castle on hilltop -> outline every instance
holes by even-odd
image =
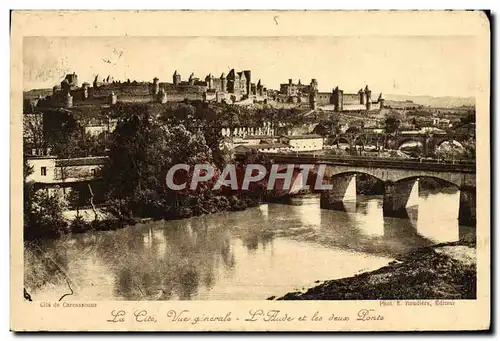
[[[304,103],[314,110],[318,108],[339,112],[346,111],[364,111],[379,110],[384,107],[384,99],[381,93],[376,100],[372,100],[372,92],[367,85],[356,93],[346,93],[337,86],[330,92],[319,92],[317,79],[312,78],[309,84],[303,84],[300,80],[295,84],[292,79],[280,85],[279,91],[266,89],[259,78],[257,83],[253,82],[251,70],[238,71],[231,69],[227,75],[223,73],[218,77],[214,77],[211,73],[201,79],[192,72],[187,80],[182,80],[181,74],[176,70],[172,76],[172,82],[161,82],[157,76],[150,82],[124,81],[115,81],[111,75],[100,80],[98,74],[94,79],[92,86],[87,81],[79,85],[77,73],[67,74],[60,84],[53,87],[51,94],[44,98],[26,99],[27,105],[32,108],[36,106],[59,108],[70,108],[74,106],[103,105],[115,105],[118,101],[129,102],[154,102],[163,104],[169,101],[197,100],[207,102],[219,102],[249,104],[259,101],[284,106],[292,106]]]
[[[362,88],[356,93],[346,93],[337,86],[332,90],[331,96],[329,104],[334,106],[334,111],[338,112],[345,111],[379,110],[383,108],[385,100],[384,99],[382,93],[380,93],[376,101],[372,101],[372,93],[367,84],[364,89]]]
[[[184,81],[176,69],[172,76],[172,83],[161,82],[157,76],[150,82],[124,81],[115,81],[111,75],[106,77],[101,80],[97,74],[92,83],[85,82],[79,85],[77,73],[67,74],[63,80],[52,88],[52,93],[44,97],[25,99],[25,105],[32,108],[36,106],[58,108],[70,108],[74,106],[81,106],[101,104],[112,105],[119,101],[128,102],[151,102],[164,103],[168,101],[197,100],[208,102],[212,101],[223,102],[235,102],[247,99],[263,100],[267,95],[267,90],[259,79],[257,83],[252,82],[251,69],[238,72],[233,69],[227,74],[223,73],[217,78],[210,74],[201,79],[193,73]]]
[[[212,94],[217,93],[221,95],[228,94],[234,96],[237,100],[254,96],[265,97],[267,92],[260,79],[257,84],[252,82],[251,74],[251,70],[245,70],[238,72],[233,69],[231,69],[227,75],[224,72],[217,78],[210,73],[202,80],[198,79],[192,72],[187,81],[182,81],[182,77],[176,70],[173,75],[173,87],[180,89],[191,86],[191,87],[195,86],[199,87],[199,90]]]
[[[314,77],[308,85],[302,84],[300,79],[296,85],[291,78],[287,83],[281,83],[279,93],[275,95],[274,99],[279,102],[298,103],[309,103],[311,109],[315,109],[319,106],[326,110],[331,109],[337,112],[347,111],[379,110],[384,107],[384,99],[381,93],[375,102],[372,99],[372,92],[367,85],[356,93],[346,93],[337,86],[330,92],[318,92],[318,81]]]

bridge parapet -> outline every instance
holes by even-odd
[[[472,137],[470,134],[457,133],[453,132],[448,132],[444,134],[415,132],[416,133],[394,133],[390,134],[383,132],[379,133],[369,132],[345,132],[347,133],[337,134],[334,139],[334,143],[338,143],[340,141],[347,141],[351,148],[352,147],[357,144],[365,145],[369,143],[377,146],[383,146],[386,148],[400,149],[401,145],[407,142],[413,141],[421,143],[423,147],[423,155],[429,155],[429,152],[434,151],[445,141],[451,141],[455,140],[459,143]]]
[[[427,177],[440,179],[457,187],[460,191],[459,223],[466,225],[475,225],[476,217],[476,168],[474,163],[448,164],[431,162],[427,163],[359,158],[332,158],[321,156],[284,154],[271,156],[273,163],[294,164],[298,165],[313,164],[326,164],[324,176],[332,186],[331,190],[323,191],[321,195],[321,208],[341,208],[347,199],[352,200],[352,195],[347,192],[354,180],[355,184],[355,174],[367,174],[384,182],[385,191],[383,208],[385,216],[404,216],[411,196],[418,191],[418,179]]]

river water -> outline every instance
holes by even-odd
[[[236,300],[266,299],[271,296],[281,296],[291,291],[302,290],[315,285],[316,281],[347,277],[384,266],[398,256],[415,248],[440,242],[455,241],[464,236],[474,237],[475,228],[457,225],[459,194],[455,189],[447,188],[437,193],[421,192],[417,208],[408,208],[409,219],[384,218],[382,214],[382,196],[359,197],[356,203],[347,203],[344,211],[321,210],[318,196],[291,199],[288,204],[266,204],[240,212],[222,213],[175,221],[152,222],[115,231],[95,232],[66,236],[57,240],[47,240],[36,246],[28,245],[25,252],[25,286],[34,300],[56,300],[64,294],[74,292],[64,300],[203,300],[207,299]]]

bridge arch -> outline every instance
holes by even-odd
[[[425,141],[426,143],[425,139],[421,139],[413,137],[411,137],[403,139],[399,141],[398,140],[397,147],[398,150],[404,145],[411,142],[414,142],[423,147],[424,147]]]
[[[400,183],[406,181],[408,181],[420,179],[433,179],[446,184],[450,186],[450,187],[454,187],[458,190],[461,190],[461,184],[456,182],[454,182],[454,180],[450,178],[446,178],[434,175],[424,174],[420,175],[404,176],[403,177],[395,179],[395,181],[393,182]]]
[[[435,144],[435,148],[437,149],[440,148],[443,144],[448,142],[449,143],[457,144],[461,147],[460,148],[464,149],[464,148],[463,144],[458,141],[454,139],[444,139],[439,141]]]
[[[328,170],[328,167],[325,176],[328,180],[328,181],[332,181],[334,178],[346,175],[367,175],[378,180],[378,181],[383,183],[385,181],[384,180],[380,178],[379,174],[375,172],[370,172],[369,170],[357,171],[353,171],[349,170],[347,171],[343,170],[337,171]]]

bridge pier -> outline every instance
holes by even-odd
[[[423,156],[427,157],[430,153],[430,149],[428,144],[428,140],[425,138],[423,138],[422,143],[422,152]]]
[[[413,206],[418,204],[419,188],[418,179],[410,179],[412,180],[394,182],[390,181],[385,181],[385,189],[383,201],[383,216],[393,217],[408,218],[407,207]]]
[[[459,225],[476,226],[476,188],[472,187],[473,188],[465,187],[460,189],[459,214],[458,221],[459,219]]]
[[[351,201],[351,202],[356,201],[356,174],[347,174],[343,175],[336,176],[330,181],[333,188],[330,190],[321,192],[320,207],[324,209],[344,210],[344,202]]]

